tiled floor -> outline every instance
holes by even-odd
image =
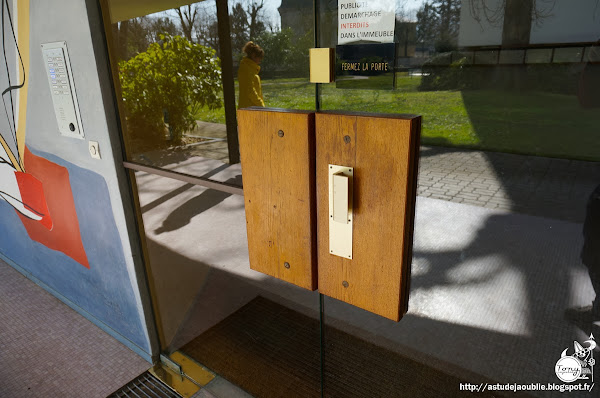
[[[0,259],[0,378],[0,398],[35,397],[105,397],[150,367],[150,364],[66,305],[26,278]]]

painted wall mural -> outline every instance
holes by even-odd
[[[82,160],[82,155],[74,151],[60,157],[53,153],[57,150],[40,143],[42,137],[55,136],[59,146],[67,148],[77,139],[59,136],[55,119],[42,116],[53,106],[48,92],[47,101],[40,101],[39,92],[49,89],[42,70],[31,69],[35,79],[30,79],[30,39],[32,52],[37,51],[46,33],[38,30],[35,18],[50,18],[47,12],[37,10],[46,3],[33,0],[2,1],[2,47],[0,51],[0,91],[3,95],[0,110],[0,256],[32,275],[72,305],[79,308],[94,321],[100,321],[104,329],[114,331],[147,353],[151,351],[142,310],[136,295],[137,285],[128,271],[128,262],[119,230],[125,223],[121,216],[116,218],[112,207],[109,184],[117,184],[116,180],[105,179],[101,171],[87,169],[74,163]],[[37,101],[26,101],[33,92],[37,97]],[[86,18],[74,18],[86,24]],[[39,83],[35,87],[29,83],[33,80]],[[98,73],[79,69],[83,73]],[[28,116],[30,126],[26,126]],[[39,123],[38,117],[45,120]]]
[[[14,171],[14,178],[17,182],[16,186],[12,182],[12,178],[7,178],[7,188],[1,188],[3,196],[21,199],[16,201],[7,200],[15,209],[28,234],[29,238],[38,242],[49,248],[62,252],[87,268],[91,268],[81,240],[78,219],[67,169],[39,156],[32,154],[29,148],[25,147],[24,162],[27,167],[24,172]],[[5,193],[12,189],[10,194]]]
[[[5,60],[5,74],[1,79],[2,99],[7,118],[0,126],[4,127],[0,132],[0,142],[2,147],[0,151],[0,197],[10,204],[19,214],[21,220],[27,231],[30,238],[39,242],[52,249],[60,251],[72,258],[88,269],[89,263],[81,240],[77,215],[75,208],[67,169],[40,157],[33,155],[25,145],[18,145],[25,141],[25,133],[24,118],[17,120],[18,116],[14,106],[18,104],[22,113],[26,112],[27,96],[23,95],[28,89],[28,69],[25,64],[24,59],[28,61],[28,56],[23,57],[14,27],[11,11],[7,0],[2,0],[1,25],[4,29],[2,40],[3,56]],[[15,58],[17,73],[12,72],[7,62],[11,55]],[[29,49],[29,35],[25,34],[20,37],[21,45]],[[6,52],[7,47],[11,50],[11,54]]]

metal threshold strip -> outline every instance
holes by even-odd
[[[117,391],[111,394],[108,398],[128,397],[145,398],[191,398],[201,389],[211,382],[215,378],[215,374],[195,361],[181,352],[177,351],[169,355],[160,354],[160,361],[156,363],[153,367],[122,387]]]
[[[184,173],[173,171],[163,169],[133,162],[122,162],[125,168],[133,170],[140,171],[173,179],[215,190],[243,196],[243,188],[238,186],[212,180],[207,178],[199,177]]]
[[[179,394],[155,377],[149,372],[147,371],[121,388],[117,391],[111,394],[108,398],[130,397],[141,398],[182,398],[182,395]]]

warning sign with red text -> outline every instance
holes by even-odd
[[[394,41],[395,13],[395,2],[387,0],[338,0],[338,45],[356,42],[390,43]]]

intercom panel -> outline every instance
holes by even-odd
[[[66,42],[62,42],[45,43],[41,45],[45,70],[46,70],[55,114],[58,125],[59,132],[64,136],[84,139],[84,134],[75,89],[73,77]]]

